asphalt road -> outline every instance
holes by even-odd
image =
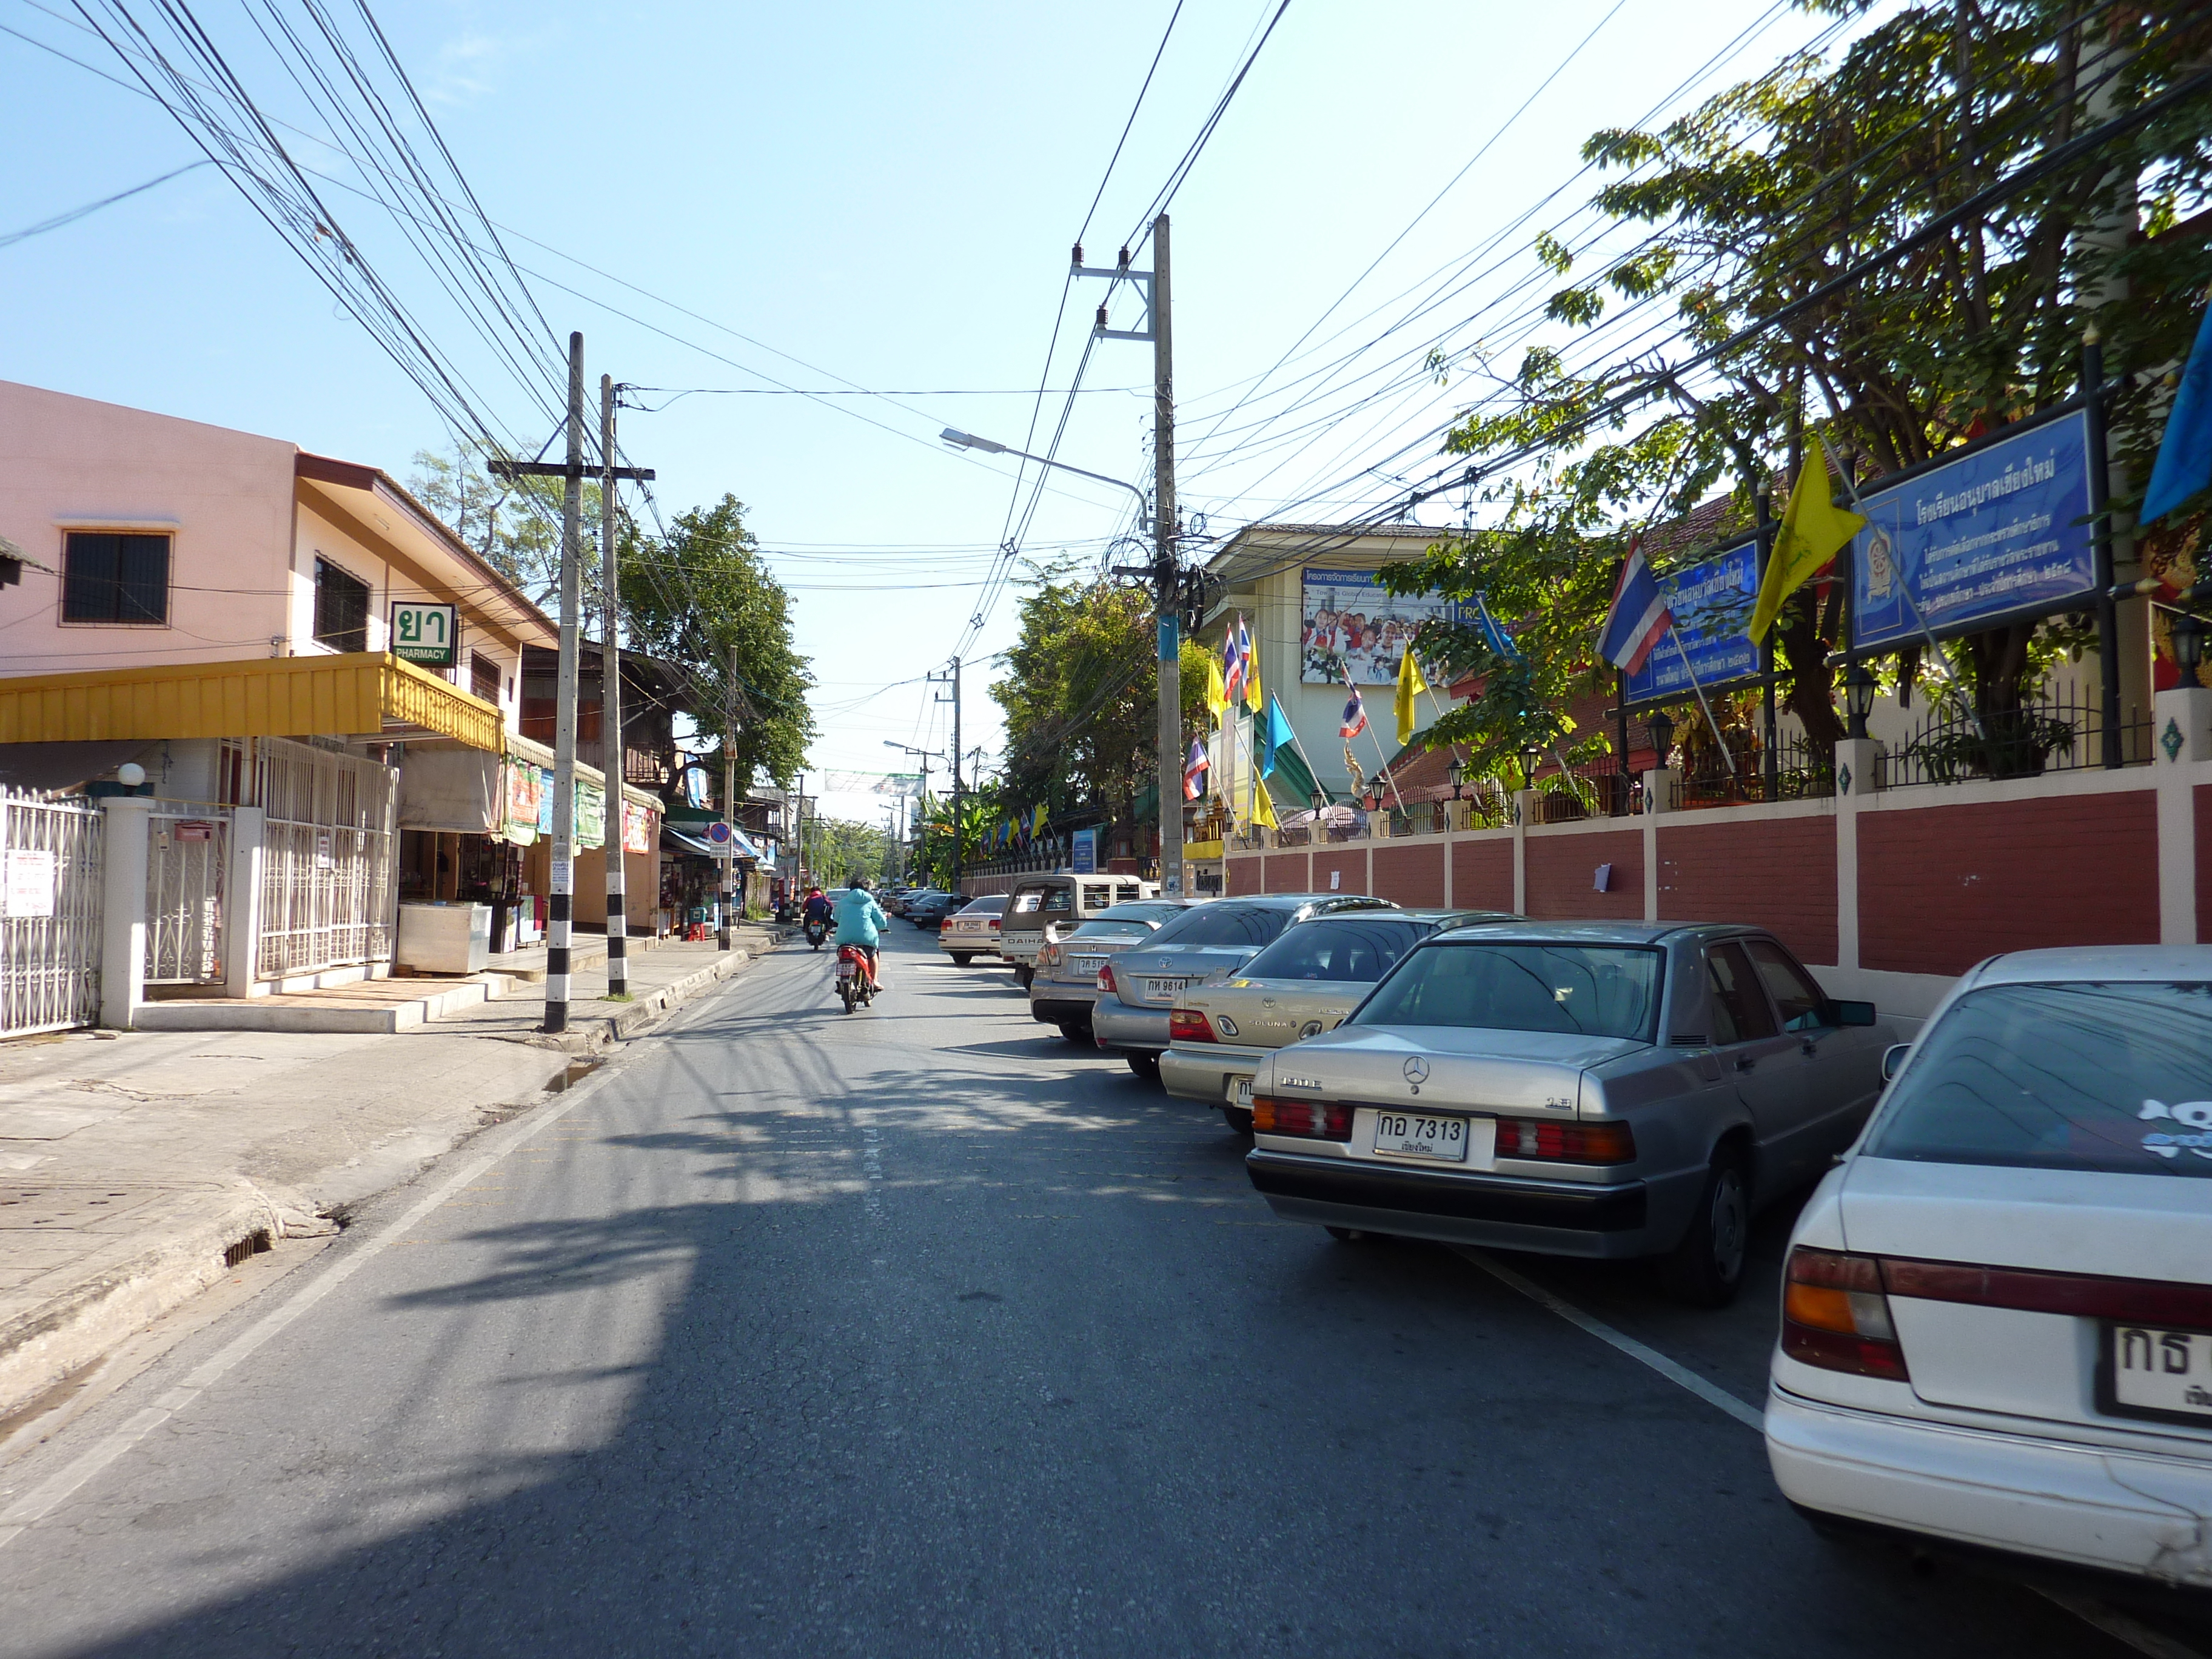
[[[896,927],[885,997],[848,1018],[830,996],[829,953],[780,952],[563,1097],[495,1130],[368,1211],[320,1257],[202,1330],[46,1443],[0,1468],[0,1514],[45,1513],[0,1537],[0,1654],[16,1655],[1465,1655],[2113,1656],[2130,1650],[2022,1586],[1816,1539],[1775,1493],[1754,1431],[1445,1249],[1347,1244],[1271,1218],[1220,1121],[1032,1023],[1003,968],[955,969],[911,929]],[[1670,1310],[1634,1271],[1513,1265],[1747,1403],[1760,1397],[1783,1220],[1768,1221],[1759,1291],[1718,1316]]]

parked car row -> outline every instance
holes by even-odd
[[[1768,1456],[1784,1497],[1824,1530],[1875,1530],[2204,1591],[2212,1586],[2212,949],[2033,951],[1991,959],[1963,978],[1908,1045],[1870,1004],[1832,998],[1771,933],[1747,926],[1533,922],[1494,912],[1414,911],[1367,896],[1330,893],[1064,903],[1031,945],[1030,1013],[1250,1133],[1247,1172],[1274,1212],[1350,1242],[1379,1234],[1594,1259],[1656,1258],[1663,1285],[1692,1304],[1725,1304],[1741,1285],[1752,1217],[1813,1185],[1790,1237],[1765,1419]],[[1006,900],[983,911],[1005,940]]]

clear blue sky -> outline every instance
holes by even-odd
[[[942,746],[945,723],[916,681],[958,643],[1009,514],[1010,468],[950,453],[934,438],[944,424],[1022,442],[1074,238],[1152,57],[1173,0],[1113,9],[1034,4],[594,7],[384,0],[377,13],[492,219],[541,245],[510,243],[554,329],[585,331],[589,372],[653,388],[887,388],[901,398],[692,395],[625,418],[624,441],[670,510],[735,494],[795,595],[799,641],[819,676],[817,766],[881,769],[885,738]],[[1219,532],[1255,518],[1339,516],[1398,487],[1358,471],[1448,417],[1474,383],[1437,388],[1414,372],[1432,342],[1503,341],[1534,230],[1581,205],[1594,181],[1569,182],[1590,131],[1637,119],[1751,24],[1767,21],[1704,88],[1762,70],[1814,24],[1755,0],[1555,0],[1545,6],[1295,0],[1172,208],[1184,504]],[[204,167],[63,228],[0,249],[1,377],[266,434],[406,475],[412,453],[446,438],[436,413],[214,169]],[[198,155],[164,110],[9,34],[0,34],[0,235],[151,178]],[[1276,0],[1188,0],[1086,241],[1106,263],[1185,149]],[[1060,453],[1074,464],[1142,483],[1149,473],[1149,349],[1103,342]],[[1117,492],[1071,480],[1044,495],[1028,540],[1092,559],[1127,520]],[[520,438],[538,417],[434,299],[420,266],[388,266]],[[1296,380],[1382,332],[1424,289],[1565,182],[1565,193],[1460,278],[1454,295],[1322,381]],[[1000,736],[984,659],[1012,640],[1016,594],[999,592],[970,658],[966,742],[995,752]],[[0,0],[0,22],[114,73],[118,64],[58,0]],[[313,125],[264,64],[234,0],[206,0],[200,15],[274,113]],[[1233,406],[1464,167],[1465,176],[1313,336],[1284,396]],[[1078,285],[1051,381],[1066,386],[1098,296]],[[1432,443],[1384,465],[1385,475],[1425,471]],[[331,151],[301,140],[301,160],[343,172]],[[1580,46],[1573,64],[1515,118],[1516,108]],[[561,257],[570,254],[656,296],[629,290]]]

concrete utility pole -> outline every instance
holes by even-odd
[[[623,738],[619,637],[620,613],[617,571],[615,388],[611,376],[603,374],[601,382],[603,641],[602,645],[602,768],[607,789],[605,860],[605,865],[608,998],[628,1000],[625,819],[626,751]]]
[[[729,649],[730,668],[726,714],[724,785],[725,825],[727,834],[725,842],[721,886],[718,903],[717,945],[721,951],[732,949],[731,914],[736,828],[734,749],[737,730],[738,647],[733,641]]]
[[[950,702],[952,708],[951,787],[952,863],[949,890],[957,895],[964,866],[964,839],[962,834],[961,806],[963,790],[961,762],[961,660],[956,655],[945,672],[927,677],[934,682],[951,685],[950,695],[938,693],[937,702]]]
[[[573,853],[580,580],[580,526],[584,404],[583,335],[572,331],[569,344],[569,392],[564,463],[492,461],[488,468],[495,476],[511,480],[526,477],[559,477],[564,480],[556,713],[556,758],[549,902],[546,1018],[542,1030],[550,1034],[564,1031],[568,1024],[573,918]],[[602,478],[652,479],[652,470],[613,467],[609,456]]]

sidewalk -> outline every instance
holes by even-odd
[[[776,929],[741,928],[734,951],[673,943],[630,958],[630,1004],[606,1002],[604,958],[573,975],[570,1029],[557,1037],[543,1033],[544,985],[510,979],[502,995],[402,1030],[215,1030],[80,1033],[0,1045],[0,1423],[276,1239],[329,1232],[348,1207],[403,1182],[475,1132],[528,1107],[584,1057],[639,1032],[678,1004],[738,973],[778,941]],[[457,982],[391,980],[262,1000],[361,1005],[364,990]]]

